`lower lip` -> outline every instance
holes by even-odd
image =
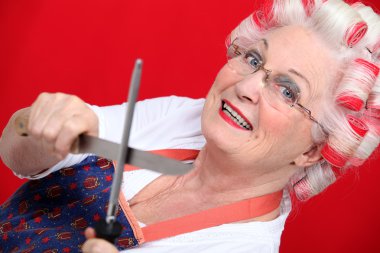
[[[220,116],[230,125],[240,130],[246,131],[250,131],[248,129],[244,129],[239,125],[235,122],[223,112],[222,108],[220,108],[219,113]]]

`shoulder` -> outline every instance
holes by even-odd
[[[161,97],[148,99],[143,100],[138,102],[136,106],[141,109],[146,108],[152,109],[155,110],[162,110],[162,111],[167,113],[173,111],[179,110],[180,109],[203,106],[205,99],[203,98],[199,98],[195,99],[193,98],[176,96],[172,95],[172,96]]]
[[[149,102],[154,103],[168,103],[172,105],[195,104],[194,105],[201,103],[204,103],[205,99],[206,98],[193,98],[180,96],[172,95],[170,96],[166,96],[153,98],[149,98],[144,100],[142,100],[138,103],[145,103]]]

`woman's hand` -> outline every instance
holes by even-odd
[[[50,93],[41,93],[31,107],[29,118],[28,127],[29,134],[42,142],[45,148],[60,159],[63,159],[69,152],[72,145],[78,136],[83,133],[95,136],[98,136],[98,119],[96,115],[81,99],[76,96],[59,93],[52,94]]]
[[[87,239],[82,248],[83,253],[118,253],[118,250],[110,243],[102,239],[96,239],[95,236],[95,232],[93,228],[87,228],[85,231],[85,235]]]
[[[69,152],[72,145],[78,136],[83,133],[95,136],[98,136],[98,120],[97,116],[90,107],[78,97],[61,93],[41,93],[31,107],[19,110],[12,117],[5,128],[0,139],[0,157],[7,166],[17,173],[23,175],[34,175],[54,165],[65,157]],[[16,132],[15,127],[15,120],[20,117],[28,119],[28,137],[19,136]]]

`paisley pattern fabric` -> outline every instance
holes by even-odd
[[[113,163],[106,159],[94,156],[90,156],[81,163],[69,168],[62,169],[42,179],[29,181],[20,187],[0,208],[0,253],[19,252],[61,252],[65,253],[72,252],[81,252],[81,247],[85,240],[84,233],[85,228],[92,226],[98,221],[106,216],[107,208],[114,169]],[[116,241],[116,246],[120,250],[136,246],[138,242],[130,225],[122,210],[119,208],[117,219],[123,226],[123,233]]]

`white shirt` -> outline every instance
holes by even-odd
[[[121,252],[128,253],[175,253],[182,252],[180,253],[227,252],[234,252],[232,253],[247,252],[274,253],[279,251],[280,240],[286,219],[290,211],[291,207],[290,199],[287,193],[285,193],[281,203],[280,216],[271,221],[265,222],[256,222],[226,224],[176,236],[146,243],[136,248],[126,250]],[[148,184],[161,175],[161,174],[147,170],[138,170],[124,173],[122,190],[127,200],[131,199]],[[144,226],[144,224],[139,225]]]
[[[144,150],[167,149],[167,148],[200,149],[204,146],[205,140],[201,133],[201,126],[200,119],[205,99],[194,99],[172,96],[161,98],[145,100],[136,104],[130,139],[130,146]],[[290,211],[291,207],[288,195],[284,194],[279,217],[269,222],[254,222],[226,224],[147,243],[137,248],[131,249],[125,252],[159,253],[180,252],[188,253],[213,252],[278,252],[282,233],[286,219]],[[99,137],[105,139],[120,143],[125,113],[125,104],[116,106],[102,107],[91,106],[99,118]],[[146,170],[124,172],[122,190],[127,199],[131,199],[142,189],[161,174]],[[63,160],[48,170],[32,178],[40,178],[60,169],[71,166],[85,159],[89,155],[74,155],[70,154]]]
[[[129,146],[143,150],[171,149],[194,149],[199,150],[204,146],[205,142],[204,138],[201,132],[200,118],[204,103],[204,99],[195,99],[173,96],[160,98],[149,99],[139,102],[135,105],[135,109],[129,142]],[[123,127],[125,118],[126,102],[125,104],[103,107],[91,106],[99,118],[99,138],[119,143],[121,142]],[[44,177],[53,172],[65,167],[69,167],[82,161],[91,154],[83,154],[77,155],[69,154],[66,158],[51,168],[37,175],[25,178],[36,179]],[[22,178],[22,175],[16,175]]]

